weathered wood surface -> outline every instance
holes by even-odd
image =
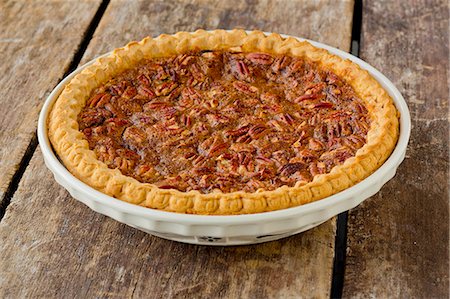
[[[0,97],[1,116],[0,123],[0,205],[4,199],[5,192],[10,184],[12,177],[17,170],[20,162],[35,133],[38,114],[44,99],[62,77],[69,66],[88,26],[99,6],[101,0],[83,1],[0,1],[0,88],[1,92]]]
[[[115,0],[110,3],[104,16],[81,62],[87,62],[100,54],[122,46],[132,40],[140,40],[147,36],[156,36],[162,33],[172,34],[181,31],[193,31],[197,29],[211,30],[216,28],[225,29],[241,28],[249,30],[255,29],[295,35],[324,42],[344,50],[348,51],[350,46],[353,5],[353,0],[259,0],[240,1],[184,0],[168,1],[162,0],[129,2],[125,0]],[[120,28],[116,24],[120,24]]]
[[[307,232],[284,240],[253,246],[218,248],[188,245],[164,240],[148,235],[93,212],[69,196],[54,180],[42,161],[41,153],[37,150],[0,225],[0,297],[222,297],[237,298],[241,297],[262,298],[299,297],[324,298],[329,297],[335,238],[335,219]],[[167,3],[162,1],[133,2],[112,1],[106,10],[83,61],[122,45],[131,40],[165,32],[169,33],[184,30],[243,27],[273,31],[309,37],[348,50],[350,44],[352,1],[267,1],[244,3],[237,1],[179,1]]]
[[[449,143],[448,139],[449,59],[449,1],[434,1],[432,6],[429,1],[366,1],[363,6],[363,19],[361,57],[386,74],[402,92],[411,110],[413,127],[406,159],[393,179],[378,194],[350,213],[348,232],[348,249],[344,291],[345,297],[376,298],[396,297],[409,298],[449,298],[449,195],[448,191]]]

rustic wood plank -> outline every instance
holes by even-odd
[[[0,50],[1,56],[0,75],[0,104],[2,115],[0,122],[0,205],[4,199],[5,193],[35,132],[39,110],[45,97],[62,77],[68,68],[88,26],[100,4],[101,0],[83,1],[23,1],[0,1]]]
[[[448,108],[449,90],[449,9],[447,1],[434,1],[432,6],[428,1],[366,1],[363,6],[363,22],[361,56],[390,77],[408,102],[412,115],[413,129],[406,159],[399,169],[397,176],[384,187],[381,192],[350,213],[348,232],[348,250],[344,292],[345,297],[375,298],[397,297],[408,298],[449,298],[449,195],[448,188],[449,172]]]
[[[335,238],[335,219],[301,235],[262,245],[221,248],[188,245],[164,240],[143,233],[93,212],[73,199],[55,182],[43,163],[40,151],[37,150],[0,225],[0,297],[230,297],[273,298],[303,296],[317,298],[329,297]],[[243,27],[274,31],[313,38],[349,50],[353,1],[266,1],[247,3],[239,1],[178,1],[167,3],[163,1],[130,2],[114,1],[110,3],[89,47],[83,61],[122,45],[131,40],[165,32],[169,33],[184,30]]]
[[[242,28],[249,30],[255,29],[295,35],[327,43],[344,50],[348,51],[350,46],[352,16],[353,12],[353,0],[256,0],[247,2],[234,0],[233,1],[189,0],[166,1],[162,0],[148,1],[137,1],[130,3],[124,0],[113,0],[109,5],[106,13],[83,58],[82,62],[87,62],[100,54],[122,46],[132,40],[140,40],[147,36],[156,36],[162,33],[172,34],[181,31],[194,31],[198,29],[210,30],[219,28],[224,29]],[[120,30],[121,34],[117,34],[118,28],[116,24],[120,24]]]

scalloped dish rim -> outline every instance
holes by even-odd
[[[280,219],[296,215],[306,214],[310,211],[321,210],[355,195],[378,182],[380,177],[384,177],[391,170],[397,168],[404,158],[411,130],[411,123],[409,111],[406,102],[394,84],[380,72],[370,65],[357,57],[336,48],[317,42],[293,36],[280,34],[283,38],[293,37],[301,41],[307,41],[315,47],[327,50],[333,54],[352,61],[368,72],[390,95],[396,108],[400,113],[400,131],[397,143],[392,153],[382,165],[366,178],[344,190],[330,196],[308,203],[279,210],[250,214],[228,215],[209,215],[177,213],[149,208],[126,202],[108,195],[97,190],[84,183],[69,172],[65,166],[60,162],[52,148],[48,135],[48,129],[47,118],[54,103],[65,86],[75,75],[88,66],[92,64],[99,58],[111,54],[107,53],[92,60],[78,68],[61,81],[47,98],[39,116],[38,131],[39,143],[48,168],[67,179],[72,187],[93,194],[96,200],[113,208],[133,214],[137,214],[163,220],[172,220],[176,222],[185,223],[223,224],[235,224],[243,221],[247,223],[270,219]]]

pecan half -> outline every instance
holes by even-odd
[[[238,137],[247,134],[249,130],[250,126],[251,125],[246,125],[234,130],[229,130],[224,132],[225,137]]]
[[[290,163],[286,164],[279,169],[279,171],[281,174],[281,175],[289,177],[290,176],[296,172],[301,170],[304,169],[305,169],[305,164],[297,162],[298,163]]]
[[[112,94],[99,93],[94,96],[87,102],[87,106],[91,107],[92,108],[100,108],[102,107],[109,102],[112,96],[110,95]]]
[[[140,85],[137,90],[138,94],[143,96],[145,98],[150,100],[156,97],[156,95],[150,88],[143,85]]]
[[[239,77],[243,79],[244,79],[249,76],[250,73],[248,68],[246,64],[242,61],[236,61],[235,64],[235,68],[238,74],[238,78]]]
[[[307,93],[309,94],[304,94],[298,97],[294,100],[294,102],[299,103],[304,102],[302,101],[313,100],[317,99],[321,96],[319,94]]]
[[[157,101],[153,101],[148,103],[143,106],[144,111],[154,110],[158,110],[163,109],[170,107],[168,103],[164,102]]]
[[[168,82],[165,82],[160,85],[156,87],[155,92],[157,96],[165,96],[171,93],[178,85],[178,84],[172,81]]]
[[[246,58],[250,60],[253,63],[259,65],[268,65],[272,64],[273,60],[273,58],[271,55],[263,53],[250,53],[246,55]]]
[[[254,95],[258,93],[258,88],[247,83],[240,81],[236,81],[234,82],[233,83],[233,87],[237,90],[243,93],[250,95]]]
[[[326,102],[319,102],[321,103],[314,104],[313,108],[331,108],[334,106],[330,103]]]
[[[253,126],[249,129],[248,134],[251,138],[256,139],[257,139],[263,136],[267,133],[267,127],[264,125],[258,124]]]

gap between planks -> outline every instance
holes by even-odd
[[[18,168],[14,174],[4,196],[4,200],[1,202],[0,209],[0,221],[2,220],[11,201],[16,191],[28,165],[36,150],[38,143],[37,136],[37,132],[35,131],[19,164]],[[77,68],[98,25],[110,1],[111,0],[103,0],[100,5],[88,26],[67,70],[58,82],[58,84],[67,76]]]
[[[346,260],[347,240],[348,210],[338,215],[337,219],[335,243],[335,249],[333,265],[332,279],[330,295],[330,298],[342,298],[344,284],[345,268]],[[362,0],[355,0],[354,7],[352,25],[352,32],[350,53],[355,56],[359,57],[359,53],[361,37],[362,21]]]

